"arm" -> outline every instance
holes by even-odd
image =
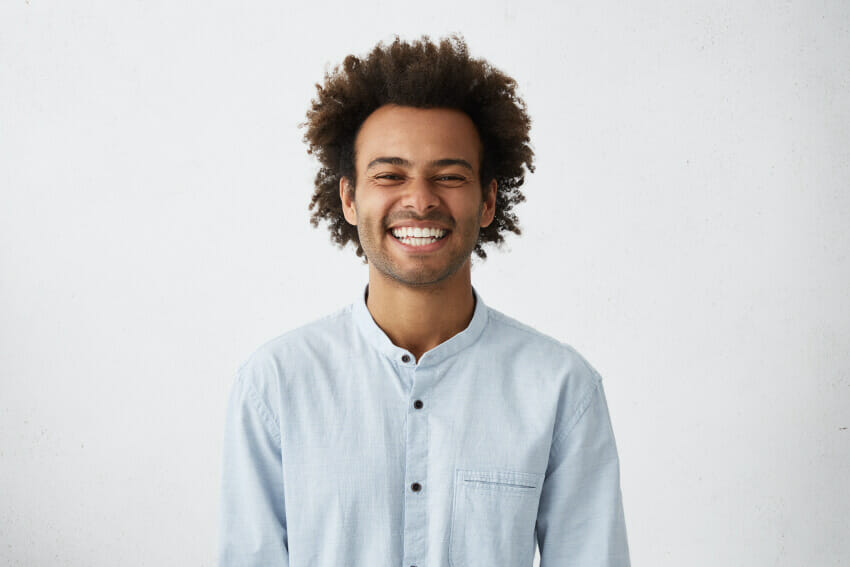
[[[619,479],[619,461],[607,406],[601,380],[597,377],[589,392],[585,394],[574,417],[554,439],[542,491],[537,520],[537,535],[541,558],[540,567],[630,567],[629,555]]]
[[[239,373],[232,387],[227,408],[223,449],[219,520],[218,567],[289,567],[286,519],[285,515],[280,431],[274,416],[252,385]]]

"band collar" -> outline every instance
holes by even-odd
[[[473,344],[480,336],[487,322],[488,316],[487,306],[473,286],[472,288],[475,304],[473,316],[469,324],[464,330],[426,352],[416,361],[412,353],[408,350],[394,344],[373,319],[366,303],[368,288],[368,283],[352,306],[352,312],[356,325],[369,344],[399,365],[419,368],[438,364],[444,360]],[[403,361],[405,356],[409,358],[407,362]]]

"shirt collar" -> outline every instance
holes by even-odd
[[[366,303],[368,283],[352,306],[352,311],[354,319],[358,328],[370,345],[401,366],[419,367],[435,365],[473,344],[480,336],[488,320],[488,309],[478,292],[472,287],[475,303],[473,316],[469,324],[464,330],[433,348],[422,355],[419,361],[415,361],[413,354],[408,350],[395,345],[373,319]],[[410,358],[408,362],[403,361],[404,354]]]

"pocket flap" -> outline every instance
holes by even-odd
[[[457,481],[462,484],[462,488],[500,491],[508,493],[525,494],[537,492],[540,487],[544,473],[536,473],[500,470],[480,470],[457,469]]]

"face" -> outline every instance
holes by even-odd
[[[469,258],[477,242],[480,228],[487,226],[493,221],[497,183],[492,180],[484,199],[479,179],[481,143],[473,122],[464,112],[450,109],[424,109],[393,105],[379,107],[364,121],[355,141],[356,188],[352,197],[348,180],[343,178],[339,184],[345,220],[357,226],[360,243],[371,266],[384,276],[408,286],[425,286],[440,283],[469,268]]]

